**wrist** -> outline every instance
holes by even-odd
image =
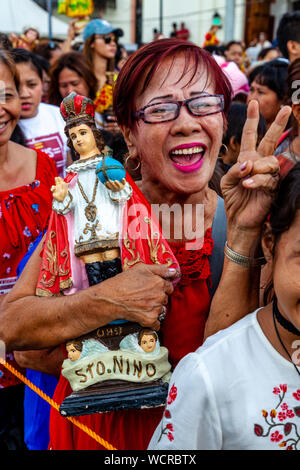
[[[231,249],[244,256],[253,257],[257,257],[261,256],[261,242],[260,244],[261,236],[261,229],[246,229],[238,227],[233,227],[227,231],[227,241],[228,245]]]

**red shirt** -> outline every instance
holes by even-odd
[[[1,235],[0,256],[0,295],[7,293],[13,286],[17,279],[17,268],[20,262],[30,247],[30,245],[38,236],[42,232],[46,229],[48,220],[52,207],[52,193],[50,189],[54,183],[54,179],[57,175],[55,164],[53,160],[41,151],[37,150],[37,164],[35,180],[31,183],[14,189],[0,192],[0,231]],[[0,388],[4,388],[21,382],[10,373],[2,366],[0,366]],[[8,362],[12,362],[14,367],[17,367],[12,354],[7,356]]]

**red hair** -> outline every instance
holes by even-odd
[[[194,78],[200,66],[203,66],[208,78],[211,77],[212,82],[215,86],[215,93],[220,94],[224,96],[224,113],[228,110],[231,101],[232,91],[231,84],[217,63],[209,52],[190,42],[171,38],[158,40],[145,45],[127,59],[119,74],[114,91],[114,111],[119,125],[124,125],[132,129],[135,121],[133,116],[136,109],[136,99],[138,89],[142,94],[150,82],[159,66],[168,58],[172,57],[172,62],[171,67],[178,56],[184,54],[185,60],[185,65],[180,78],[178,76],[178,82],[184,77],[189,69],[191,63],[193,66],[193,74],[190,80],[186,85],[190,84]]]

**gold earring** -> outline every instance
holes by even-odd
[[[124,165],[125,167],[128,166],[128,161],[131,159],[135,159],[136,157],[133,157],[128,153],[125,159],[125,165]],[[141,164],[141,162],[139,158],[140,157],[137,157],[138,159],[138,164],[136,168],[131,169],[131,171],[134,171],[138,170]]]

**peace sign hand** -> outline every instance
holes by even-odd
[[[277,115],[275,120],[270,127],[256,150],[257,136],[257,128],[259,120],[259,107],[257,101],[253,100],[248,104],[247,119],[243,129],[240,152],[237,163],[224,176],[221,181],[221,187],[225,205],[228,222],[241,230],[245,231],[250,230],[259,231],[264,220],[269,211],[279,179],[279,164],[277,158],[272,155],[276,147],[277,143],[287,124],[291,111],[290,106],[284,106]]]

